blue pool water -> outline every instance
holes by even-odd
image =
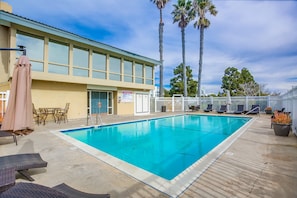
[[[202,157],[232,134],[249,120],[249,118],[220,116],[191,115],[178,116],[134,122],[104,126],[97,128],[92,128],[62,131],[65,134],[111,155],[168,180],[171,180]]]

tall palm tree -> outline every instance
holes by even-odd
[[[200,29],[200,45],[199,64],[198,83],[198,88],[197,92],[199,98],[200,97],[201,83],[202,67],[203,51],[204,33],[204,29],[209,27],[210,26],[210,22],[206,17],[207,12],[208,12],[215,17],[218,12],[214,4],[209,0],[193,0],[193,7],[196,13],[197,13],[198,19],[194,24],[194,27]]]
[[[150,0],[156,5],[160,12],[160,16],[159,31],[159,43],[160,61],[161,62],[160,69],[160,83],[159,96],[162,97],[163,97],[164,93],[163,88],[163,54],[163,27],[164,25],[162,17],[162,10],[169,1],[170,0]]]
[[[182,49],[183,71],[184,97],[187,97],[188,93],[187,92],[187,77],[186,73],[185,54],[185,29],[189,22],[195,18],[195,13],[192,7],[192,2],[189,0],[178,0],[177,4],[174,4],[174,9],[172,13],[171,13],[173,16],[173,23],[178,22],[178,26],[181,28],[182,42]]]

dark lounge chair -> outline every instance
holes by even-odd
[[[237,110],[232,113],[236,114],[242,114],[244,110],[244,105],[237,105]]]
[[[203,112],[208,112],[212,111],[212,104],[208,104],[207,108],[203,110],[205,111]]]
[[[246,113],[247,115],[250,114],[259,114],[260,109],[259,106],[260,105],[252,105],[251,110]]]
[[[14,141],[16,144],[17,146],[17,140],[16,135],[10,132],[6,131],[0,131],[0,137],[12,137]],[[1,124],[0,126],[1,128]]]
[[[22,182],[15,184],[15,168],[6,168],[4,169],[0,169],[0,198],[20,198],[18,197],[27,198],[83,198],[110,198],[110,194],[92,194],[83,192],[75,189],[63,183],[52,188],[45,186],[37,184],[31,183],[26,183]]]
[[[3,168],[5,168],[14,167],[16,171],[20,172],[19,173],[30,181],[34,181],[34,179],[29,175],[28,170],[34,168],[40,168],[45,167],[47,166],[47,162],[42,159],[39,153],[28,153],[26,154],[19,154],[4,156],[0,157],[0,169]]]
[[[199,111],[200,109],[200,105],[195,105],[197,106],[193,105],[190,105],[188,106],[191,111]]]
[[[221,105],[220,109],[216,112],[218,113],[225,113],[227,110],[227,105]]]

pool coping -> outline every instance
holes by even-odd
[[[245,132],[250,125],[254,122],[255,118],[251,117],[251,119],[240,128],[236,131],[230,136],[218,145],[207,154],[193,164],[173,179],[171,180],[167,180],[135,166],[90,146],[62,133],[63,129],[51,131],[54,134],[69,143],[77,147],[85,152],[106,163],[121,171],[138,180],[172,197],[176,197],[186,190],[189,186],[207,170],[209,166],[215,162],[233,143],[236,140]],[[141,119],[132,122],[147,120],[151,119]],[[80,128],[90,128],[90,126],[83,126]],[[127,122],[112,123],[117,124],[127,123]],[[63,130],[72,130],[77,128],[70,129],[72,128]],[[170,117],[170,116],[159,117],[159,118]],[[111,123],[106,125],[112,125]]]

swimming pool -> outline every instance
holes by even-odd
[[[167,117],[163,118],[147,120],[103,126],[97,128],[95,127],[71,130],[62,130],[63,134],[82,142],[122,160],[167,180],[172,180],[204,156],[250,120],[250,118],[245,117],[198,115],[181,115],[179,116]]]

